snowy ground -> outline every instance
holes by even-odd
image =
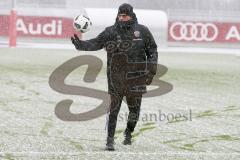
[[[159,63],[167,66],[169,70],[161,79],[172,84],[174,88],[170,93],[157,97],[143,99],[140,119],[134,134],[134,141],[132,146],[125,146],[121,144],[123,137],[122,133],[126,125],[126,119],[123,115],[128,111],[126,104],[122,105],[116,133],[116,151],[110,152],[104,150],[106,135],[105,127],[106,115],[93,120],[81,122],[68,122],[58,119],[53,112],[57,103],[64,99],[73,99],[74,101],[71,111],[75,113],[83,112],[94,108],[101,103],[99,100],[82,96],[64,95],[53,90],[49,86],[48,82],[50,74],[62,63],[76,56],[89,54],[99,56],[106,66],[106,54],[101,51],[88,53],[70,50],[44,49],[15,49],[1,48],[0,53],[0,83],[1,87],[0,96],[0,159],[175,159],[179,160],[188,159],[240,159],[240,153],[240,57],[233,55],[168,53],[159,53]],[[82,67],[76,70],[66,79],[66,83],[85,86],[105,91],[108,90],[104,66],[96,82],[87,84],[82,80],[86,67]],[[162,120],[148,118],[152,113],[159,116],[159,112],[169,115],[169,119]],[[188,118],[178,120],[172,120],[171,115],[184,115]]]

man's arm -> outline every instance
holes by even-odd
[[[157,68],[158,58],[157,46],[153,37],[151,33],[147,27],[145,29],[145,50],[147,58],[147,69],[149,72],[149,80],[150,82],[147,82],[150,84],[152,80],[153,77],[156,73]]]
[[[97,37],[89,40],[84,41],[79,39],[77,35],[75,33],[73,38],[72,36],[71,39],[71,40],[77,50],[90,51],[94,51],[102,49],[104,46],[104,45],[106,42],[107,33],[105,29],[104,31],[100,33]]]

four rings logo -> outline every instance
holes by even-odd
[[[206,42],[214,41],[217,37],[219,33],[218,29],[216,25],[212,23],[199,23],[185,22],[187,23],[181,22],[174,22],[176,23],[172,23],[169,30],[170,34],[170,35],[174,40],[178,41],[182,40],[189,41],[208,41]]]

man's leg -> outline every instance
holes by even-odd
[[[132,139],[131,133],[133,132],[138,120],[139,120],[140,111],[142,96],[139,96],[127,95],[126,98],[129,110],[128,120],[127,125],[127,127],[125,131],[125,139],[123,143],[126,144],[131,144],[131,137]]]
[[[122,98],[124,97],[115,95],[110,95],[111,104],[110,105],[110,109],[108,125],[108,131],[107,142],[106,146],[107,144],[107,149],[110,150],[114,150],[113,143],[114,143],[114,139],[115,131],[117,123],[117,117],[120,110],[121,105],[122,101]]]

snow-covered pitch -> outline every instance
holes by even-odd
[[[127,105],[123,103],[119,115],[115,138],[116,142],[116,152],[104,151],[106,136],[105,124],[107,115],[88,121],[81,121],[75,122],[63,121],[57,118],[54,112],[55,107],[58,102],[65,99],[72,99],[74,102],[71,108],[72,113],[84,112],[94,108],[100,104],[100,100],[87,97],[61,94],[50,88],[48,81],[51,74],[59,65],[74,57],[82,55],[95,55],[103,60],[104,66],[94,83],[87,83],[82,80],[87,66],[76,69],[66,79],[67,84],[87,87],[107,91],[106,67],[106,53],[102,51],[90,52],[80,52],[72,50],[54,49],[18,49],[1,48],[0,53],[0,84],[1,88],[0,95],[0,159],[122,159],[207,159],[211,160],[216,159],[240,159],[240,60],[239,56],[232,55],[177,53],[159,53],[159,63],[167,66],[168,72],[160,79],[173,84],[173,90],[167,94],[158,97],[144,98],[142,102],[140,119],[133,135],[134,139],[132,146],[125,146],[121,143],[123,139],[123,131],[126,126]],[[184,114],[186,118],[176,120],[171,117]],[[166,115],[165,120],[162,114]],[[149,89],[154,88],[152,85]]]

